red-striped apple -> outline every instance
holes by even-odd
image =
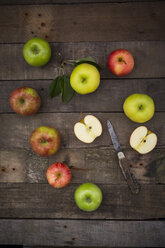
[[[36,128],[32,133],[30,139],[30,143],[33,150],[38,154],[42,156],[49,156],[55,154],[58,150],[60,146],[60,137],[59,133],[55,128],[47,126],[43,126]]]
[[[128,74],[133,70],[134,64],[134,59],[132,55],[128,50],[124,49],[118,49],[114,51],[109,55],[107,64],[109,69],[114,75],[119,76],[124,76]]]
[[[11,108],[17,113],[26,116],[35,114],[39,109],[40,107],[41,102],[40,97],[35,89],[26,86],[15,89],[10,95],[10,100],[9,98]]]
[[[66,164],[58,162],[53,164],[48,168],[48,169],[46,174],[48,182],[50,185],[56,188],[62,188],[69,184],[69,183],[71,179],[71,173],[69,168]]]

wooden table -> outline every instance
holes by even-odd
[[[0,7],[0,138],[0,244],[34,246],[116,247],[138,247],[165,246],[165,224],[163,220],[165,216],[165,75],[165,13],[165,2],[161,1],[97,0],[11,0],[0,0]],[[76,59],[91,55],[102,67],[100,87],[95,93],[83,96],[77,94],[69,104],[62,104],[60,97],[49,100],[48,89],[52,79],[56,77],[60,63],[65,59]],[[129,145],[129,137],[131,133],[140,124],[131,122],[124,114],[122,108],[125,98],[132,93],[144,93],[153,97],[156,107],[156,112],[153,119],[144,124],[158,135],[158,145],[152,152],[146,155],[141,155],[131,149]],[[37,127],[42,125],[51,125],[59,130],[62,138],[61,148],[58,153],[48,158],[39,157],[30,149],[29,140],[31,132]],[[12,111],[9,105],[9,95],[15,89],[24,85],[31,86],[39,92],[42,100],[42,107],[36,115],[29,117],[19,116]],[[132,161],[131,168],[141,185],[141,191],[139,195],[132,195],[128,188],[119,168],[117,158],[106,127],[106,119],[111,120],[114,125],[122,146],[128,158]],[[36,35],[49,41],[52,49],[52,59],[46,66],[39,68],[30,67],[23,59],[22,50],[25,42]],[[77,187],[84,182],[92,182],[99,185],[103,192],[103,201],[101,207],[96,211],[91,213],[79,211],[74,201],[74,192]],[[79,142],[73,134],[73,124],[81,119],[81,114],[91,113],[99,118],[103,125],[103,135],[90,145]],[[131,51],[135,59],[135,68],[131,74],[122,78],[117,78],[110,73],[106,65],[107,59],[110,52],[119,48],[125,48]],[[57,161],[64,161],[70,166],[73,177],[69,187],[57,190],[48,185],[45,174],[48,166]],[[73,69],[68,67],[69,72]]]

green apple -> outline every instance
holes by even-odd
[[[24,46],[23,50],[23,54],[24,58],[29,65],[34,66],[42,66],[46,64],[50,59],[51,55],[51,50],[50,46],[48,42],[40,38],[36,38],[38,37],[34,38],[33,38],[27,42]]]
[[[155,107],[153,99],[149,96],[145,94],[133,94],[129,96],[128,96],[125,101],[123,105],[124,112],[128,118],[130,118],[132,121],[140,123],[143,123],[149,120],[153,117],[155,111]]]
[[[85,183],[81,185],[76,189],[74,196],[75,196],[75,201],[77,205],[81,210],[88,211],[93,211],[97,209],[100,205],[102,201],[102,192],[98,186],[92,183]]]
[[[82,63],[74,68],[70,77],[70,82],[72,87],[77,93],[82,94],[86,94],[94,92],[98,87],[100,83],[100,74],[96,67],[90,64],[86,63]]]

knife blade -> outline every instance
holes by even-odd
[[[107,120],[107,125],[110,136],[114,147],[117,153],[120,168],[128,185],[130,189],[133,194],[138,194],[140,190],[140,186],[136,179],[134,175],[130,170],[130,163],[128,159],[127,159],[122,151],[120,144],[118,140],[118,138],[113,127],[113,126],[109,120]]]

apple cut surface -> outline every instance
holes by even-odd
[[[131,135],[130,140],[130,146],[134,149],[141,154],[145,154],[153,150],[157,143],[157,136],[153,133],[149,131],[148,130],[145,126],[141,126],[137,128],[136,128]]]
[[[100,122],[96,117],[91,115],[87,115],[83,120],[83,122],[79,122],[75,124],[74,128],[74,132],[77,138],[83,142],[86,143],[92,143],[95,139],[97,137],[101,135],[102,133],[102,126]]]
[[[146,137],[148,131],[146,127],[145,126],[141,126],[137,128],[133,131],[133,132],[130,138],[130,143],[132,148],[136,148],[141,142],[144,138],[145,137]]]
[[[143,144],[139,145],[138,149],[137,150],[139,153],[144,154],[145,154],[153,150],[156,145],[157,141],[157,136],[153,133],[152,133],[148,135],[146,139],[144,139]]]

